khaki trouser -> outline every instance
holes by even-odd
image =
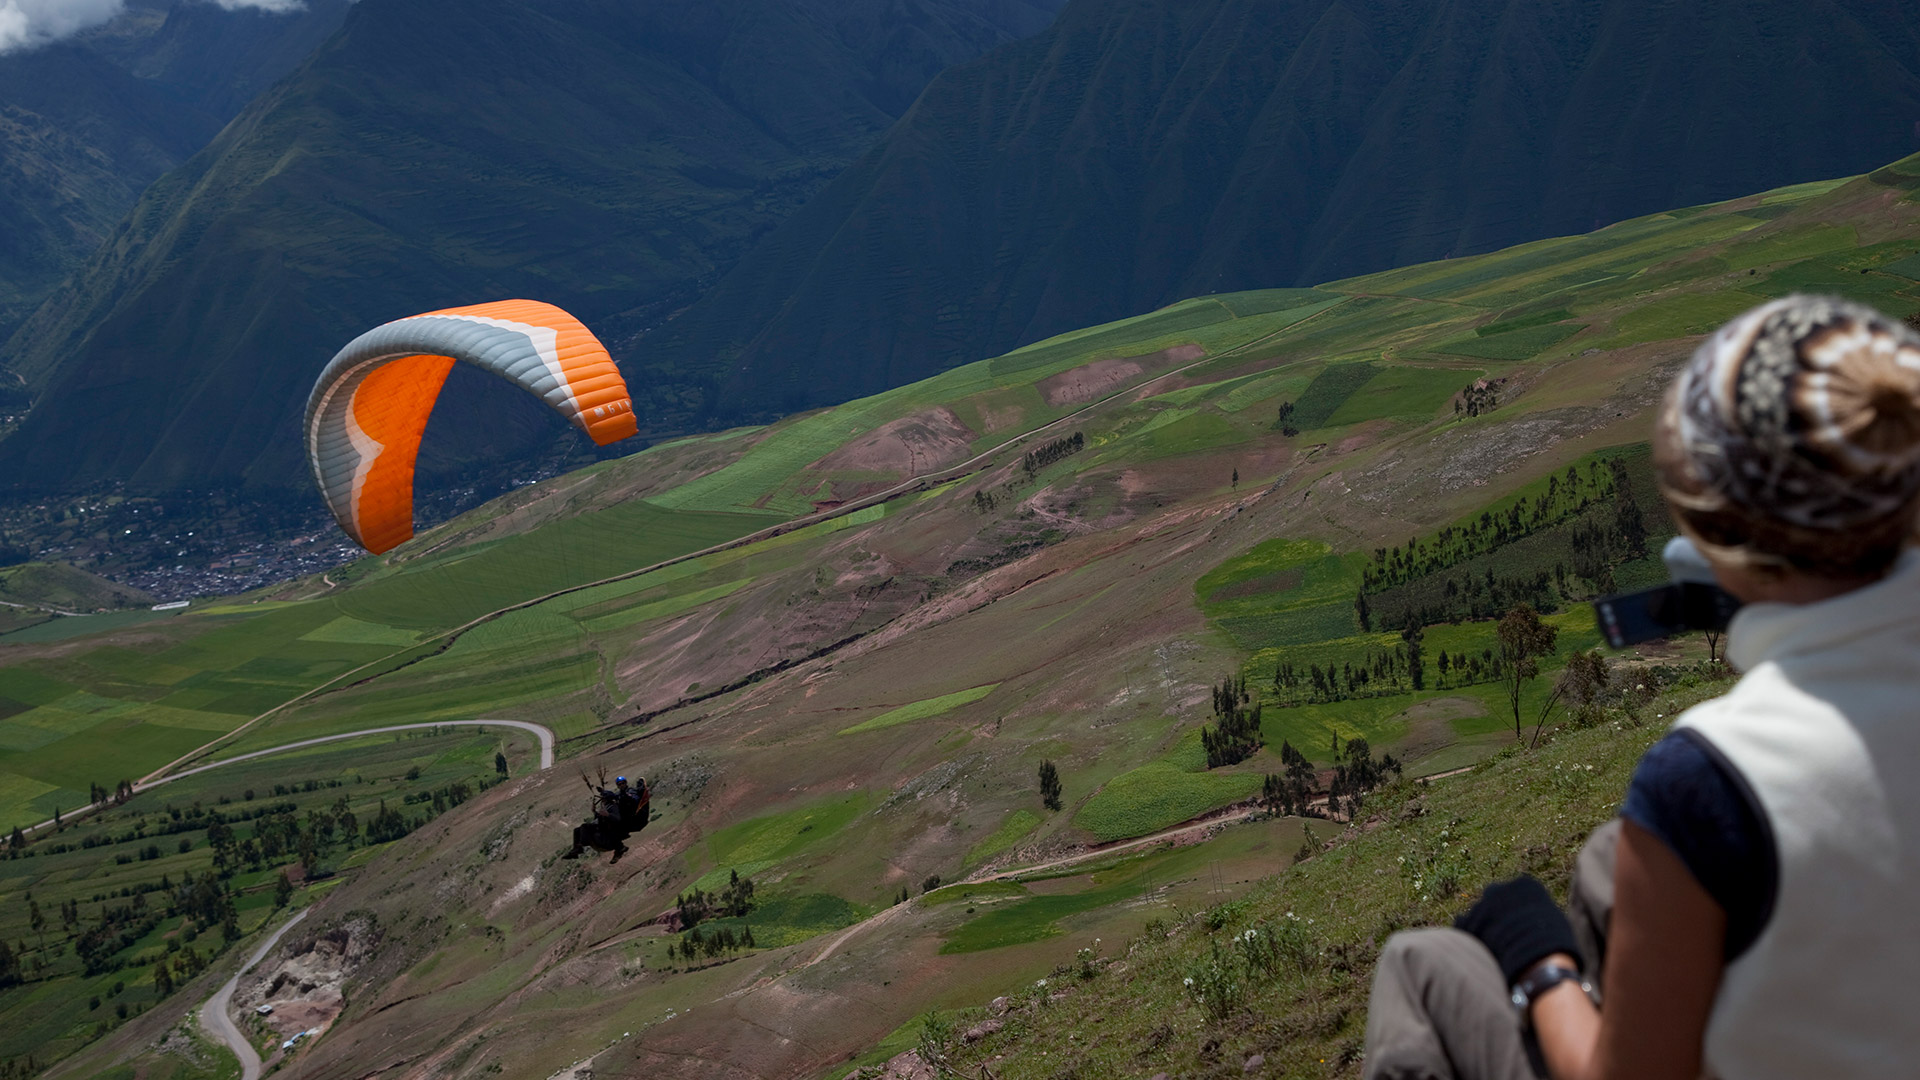
[[[1536,1045],[1510,1004],[1509,989],[1492,955],[1475,937],[1451,928],[1427,928],[1393,934],[1381,954],[1372,988],[1366,1032],[1365,1077],[1369,1080],[1535,1080],[1548,1076]],[[1578,855],[1568,911],[1590,977],[1597,989],[1613,898],[1613,863],[1620,825],[1617,819],[1595,830]]]

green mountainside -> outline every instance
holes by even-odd
[[[336,27],[348,8],[348,0],[314,0],[287,14],[224,10],[211,3],[149,0],[69,42],[0,57],[0,339],[4,339],[66,276],[84,262],[114,230],[148,184],[198,151],[247,101],[288,72]],[[0,372],[0,408],[20,391]]]
[[[234,1008],[269,1053],[296,1030],[321,1030],[278,1061],[279,1076],[445,1075],[842,1077],[919,1039],[921,1014],[1011,999],[1002,1027],[974,1038],[996,1074],[1055,1076],[1063,1065],[1181,1075],[1238,1070],[1256,1053],[1299,1076],[1352,1076],[1367,969],[1384,930],[1441,917],[1490,874],[1521,866],[1562,874],[1574,839],[1616,800],[1633,756],[1675,706],[1713,681],[1703,641],[1680,640],[1610,657],[1626,711],[1550,710],[1549,679],[1599,640],[1586,599],[1660,575],[1655,553],[1667,532],[1644,447],[1654,402],[1700,336],[1743,307],[1796,289],[1846,293],[1904,317],[1920,310],[1920,155],[1872,173],[1636,218],[1594,232],[1303,288],[1199,296],[782,423],[671,442],[514,491],[394,550],[290,585],[89,632],[73,618],[0,634],[0,824],[32,824],[177,761],[208,764],[309,739],[419,724],[202,771],[6,848],[0,863],[0,940],[15,948],[17,985],[0,969],[0,1062],[59,1059],[48,1076],[190,1078],[223,1067],[185,1021],[290,905],[313,912],[245,984]],[[597,771],[648,777],[658,815],[621,861],[560,859]],[[1530,602],[1557,640],[1515,705],[1494,670],[1492,614]],[[1180,982],[1246,931],[1284,936],[1291,964],[1219,989],[1220,1020]],[[1337,811],[1240,817],[1280,777],[1293,810],[1384,752],[1403,768],[1371,794],[1348,782]],[[457,727],[507,719],[550,729],[559,762],[541,771],[524,731]],[[1399,786],[1494,759],[1468,779]],[[1041,798],[1045,763],[1059,778],[1057,809]]]
[[[373,324],[423,310],[512,296],[533,296],[566,306],[614,342],[688,302],[763,232],[860,154],[939,69],[1045,25],[1049,0],[725,0],[721,2],[363,0],[296,74],[251,104],[208,148],[149,188],[122,229],[4,345],[4,363],[39,399],[28,419],[0,444],[0,473],[9,487],[68,492],[116,480],[146,490],[250,483],[285,489],[305,482],[297,425],[312,378],[336,347]],[[462,372],[443,411],[450,432],[429,441],[428,473],[475,458],[525,457],[555,439],[560,425],[535,406],[471,389]]]
[[[1259,0],[1088,0],[1069,4],[1048,32],[944,74],[880,145],[762,243],[685,314],[648,335],[630,362],[654,379],[704,394],[698,375],[720,381],[695,414],[741,421],[844,400],[1091,323],[1134,315],[1194,294],[1311,282],[1590,229],[1651,211],[1867,169],[1920,147],[1920,7],[1860,1],[1671,4],[1661,0],[1346,3],[1329,0],[1277,5]]]

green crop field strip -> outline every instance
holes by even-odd
[[[1017,809],[1008,812],[1000,826],[970,849],[965,859],[966,865],[974,865],[985,861],[1013,847],[1040,825],[1041,817],[1030,810]]]
[[[725,882],[727,871],[737,869],[744,875],[750,875],[828,840],[860,815],[870,802],[865,794],[821,804],[816,804],[740,822],[707,835],[704,844],[715,868],[695,886],[710,889]]]
[[[1456,339],[1434,346],[1436,351],[1448,354],[1494,360],[1522,361],[1530,359],[1586,328],[1581,324],[1552,324],[1518,329],[1493,335],[1478,335]]]
[[[1355,391],[1325,421],[1325,427],[1341,427],[1378,418],[1412,418],[1424,420],[1440,413],[1460,390],[1487,374],[1483,368],[1431,368],[1396,366],[1381,371]]]
[[[847,735],[873,731],[941,715],[985,697],[1000,685],[995,683],[922,700],[891,709],[865,721],[841,730],[838,734]]]
[[[1198,733],[1190,732],[1167,756],[1112,778],[1078,810],[1072,823],[1102,842],[1141,836],[1176,825],[1222,806],[1250,797],[1261,789],[1263,778],[1259,772],[1207,771]]]
[[[1379,369],[1372,363],[1359,362],[1329,365],[1307,387],[1297,403],[1293,421],[1301,430],[1311,430],[1325,426],[1353,394],[1375,377]]]

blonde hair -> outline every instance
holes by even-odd
[[[1867,307],[1837,298],[1794,295],[1762,305],[1732,320],[1699,347],[1668,392],[1657,425],[1655,460],[1660,487],[1684,533],[1721,561],[1760,570],[1793,570],[1838,578],[1882,573],[1912,536],[1920,492],[1920,334]]]

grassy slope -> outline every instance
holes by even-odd
[[[1641,439],[1649,392],[1732,287],[1751,300],[1809,283],[1870,297],[1897,314],[1920,308],[1920,284],[1889,270],[1920,252],[1912,165],[1841,186],[1802,189],[1625,223],[1593,234],[1332,285],[1313,298],[1208,297],[758,431],[660,449],[533,487],[320,583],[93,640],[0,648],[0,695],[29,707],[1,723],[14,814],[155,764],[357,664],[387,674],[286,710],[245,736],[245,748],[382,721],[481,715],[537,719],[572,737],[561,753],[663,781],[639,855],[612,868],[553,862],[581,798],[568,766],[526,782],[401,845],[332,903],[362,906],[409,930],[382,971],[444,958],[404,994],[382,980],[357,988],[345,1022],[301,1058],[314,1075],[367,1068],[382,1046],[363,1013],[408,1026],[424,1056],[479,1024],[497,1031],[473,1066],[538,1077],[630,1030],[636,1042],[595,1066],[616,1077],[689,1055],[765,1074],[802,1075],[860,1049],[928,1003],[965,1005],[1044,972],[1092,934],[1131,935],[1154,909],[1113,900],[1042,921],[1063,928],[1014,948],[938,951],[985,910],[913,904],[822,960],[819,934],[936,875],[1129,834],[1236,797],[1268,767],[1265,755],[1220,775],[1190,770],[1209,682],[1272,664],[1262,649],[1313,649],[1350,634],[1283,625],[1345,612],[1365,553],[1504,505],[1584,456]],[[434,635],[477,611],[746,532],[822,501],[950,466],[1111,391],[1117,395],[1035,440],[1082,431],[1086,448],[1028,475],[1017,444],[925,494],[542,604],[485,625],[442,652]],[[1321,755],[1328,730],[1463,765],[1500,744],[1499,700],[1483,686],[1266,712],[1268,731]],[[690,885],[751,864],[784,946],[684,971],[649,921]],[[1526,361],[1451,356],[1441,346],[1510,322],[1485,340],[1563,323],[1583,327]],[[423,912],[398,885],[420,873],[467,876],[472,887],[442,911]],[[1472,420],[1453,416],[1451,391],[1482,375],[1508,378],[1502,408]],[[803,987],[866,1019],[827,1029],[777,1002],[779,987]],[[527,841],[499,863],[473,860],[487,830],[520,813]],[[1033,772],[1044,757],[1061,765],[1068,810],[1039,814]],[[945,408],[967,431],[924,442],[887,425]],[[1217,895],[1209,873],[1187,870],[1150,895],[1189,904]],[[569,991],[575,966],[626,988],[615,1008]],[[1315,398],[1314,426],[1291,438],[1274,429],[1280,404]],[[73,1069],[134,1050],[144,1019],[81,1056]],[[1208,787],[1190,803],[1138,775],[1157,768]],[[1227,857],[1236,884],[1278,868],[1274,852]],[[1483,626],[1434,627],[1430,648],[1471,649]],[[463,920],[502,933],[484,949],[448,935]],[[1259,617],[1280,627],[1271,643],[1253,642],[1234,618]],[[1080,894],[1116,883],[1084,876],[1044,888]],[[904,707],[912,721],[838,734]],[[860,994],[880,970],[897,985],[879,1000]],[[1136,360],[1182,344],[1189,360]],[[1563,615],[1569,647],[1591,631]],[[1373,364],[1365,382],[1330,364]],[[1091,395],[1070,387],[1119,371]],[[849,797],[869,807],[838,824]]]
[[[1171,912],[1139,936],[1098,950],[1115,964],[1084,980],[1060,969],[1050,992],[1068,991],[1058,1002],[1030,990],[1015,993],[1013,1010],[999,1032],[955,1050],[957,1066],[970,1071],[987,1062],[997,1077],[1054,1077],[1070,1066],[1080,1075],[1279,1076],[1358,1076],[1371,967],[1386,936],[1401,927],[1447,923],[1487,882],[1525,871],[1542,876],[1563,897],[1576,854],[1588,831],[1611,816],[1639,755],[1664,728],[1664,718],[1725,685],[1685,675],[1667,692],[1626,710],[1610,710],[1595,728],[1562,733],[1536,752],[1502,756],[1464,777],[1423,788],[1409,783],[1375,794],[1365,829],[1314,830],[1325,847],[1231,901],[1197,910]],[[1238,937],[1248,933],[1295,935],[1304,947],[1299,964],[1283,962],[1273,971],[1250,967]],[[1206,984],[1210,968],[1224,973],[1219,994],[1226,1015],[1215,1017],[1184,979]],[[988,1017],[978,1005],[951,1018],[961,1031]],[[1256,1053],[1266,1060],[1258,1070],[1244,1066]]]

